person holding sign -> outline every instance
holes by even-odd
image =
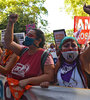
[[[70,87],[81,88],[88,88],[87,85],[87,80],[85,75],[85,71],[89,73],[90,73],[90,69],[89,71],[90,67],[89,65],[90,61],[90,45],[87,50],[86,50],[82,53],[80,55],[80,46],[77,41],[74,37],[64,37],[64,39],[62,39],[62,40],[59,47],[60,49],[60,53],[59,51],[60,55],[59,58],[56,64],[55,71],[55,76],[57,81],[60,86]],[[45,83],[41,83],[41,87],[48,87],[49,83],[47,82],[43,82]]]

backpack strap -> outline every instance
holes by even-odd
[[[41,67],[43,73],[44,71],[44,65],[47,58],[50,53],[46,50],[45,50],[42,55],[41,58]]]
[[[44,71],[44,65],[47,58],[50,53],[46,50],[45,50],[41,56],[41,67],[43,73]],[[30,48],[23,48],[20,54],[20,56],[21,56]]]
[[[23,48],[20,54],[21,57],[28,49],[29,51],[29,48],[28,48]]]

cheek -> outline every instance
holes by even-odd
[[[62,46],[62,51],[69,50],[69,48],[63,47]]]
[[[63,49],[67,49],[68,48],[62,47],[62,51]]]
[[[76,48],[73,49],[78,50],[77,46]]]
[[[76,47],[71,49],[67,47],[66,49],[66,47],[62,47],[62,51],[61,49],[62,52],[71,51],[78,51],[78,48]]]

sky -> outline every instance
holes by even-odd
[[[64,29],[66,30],[74,28],[74,19],[70,18],[72,17],[66,13],[64,7],[64,0],[46,0],[45,5],[45,6],[48,11],[48,18],[47,16],[48,24],[48,30],[51,32],[53,32],[53,30]],[[63,8],[62,12],[61,10],[60,12],[60,8]]]

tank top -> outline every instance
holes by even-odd
[[[31,55],[28,54],[28,50],[24,53],[14,67],[11,72],[8,76],[9,77],[16,78],[14,79],[21,80],[27,78],[34,77],[40,75],[41,69],[41,56],[44,51],[44,49],[41,49],[39,50],[35,53]]]

